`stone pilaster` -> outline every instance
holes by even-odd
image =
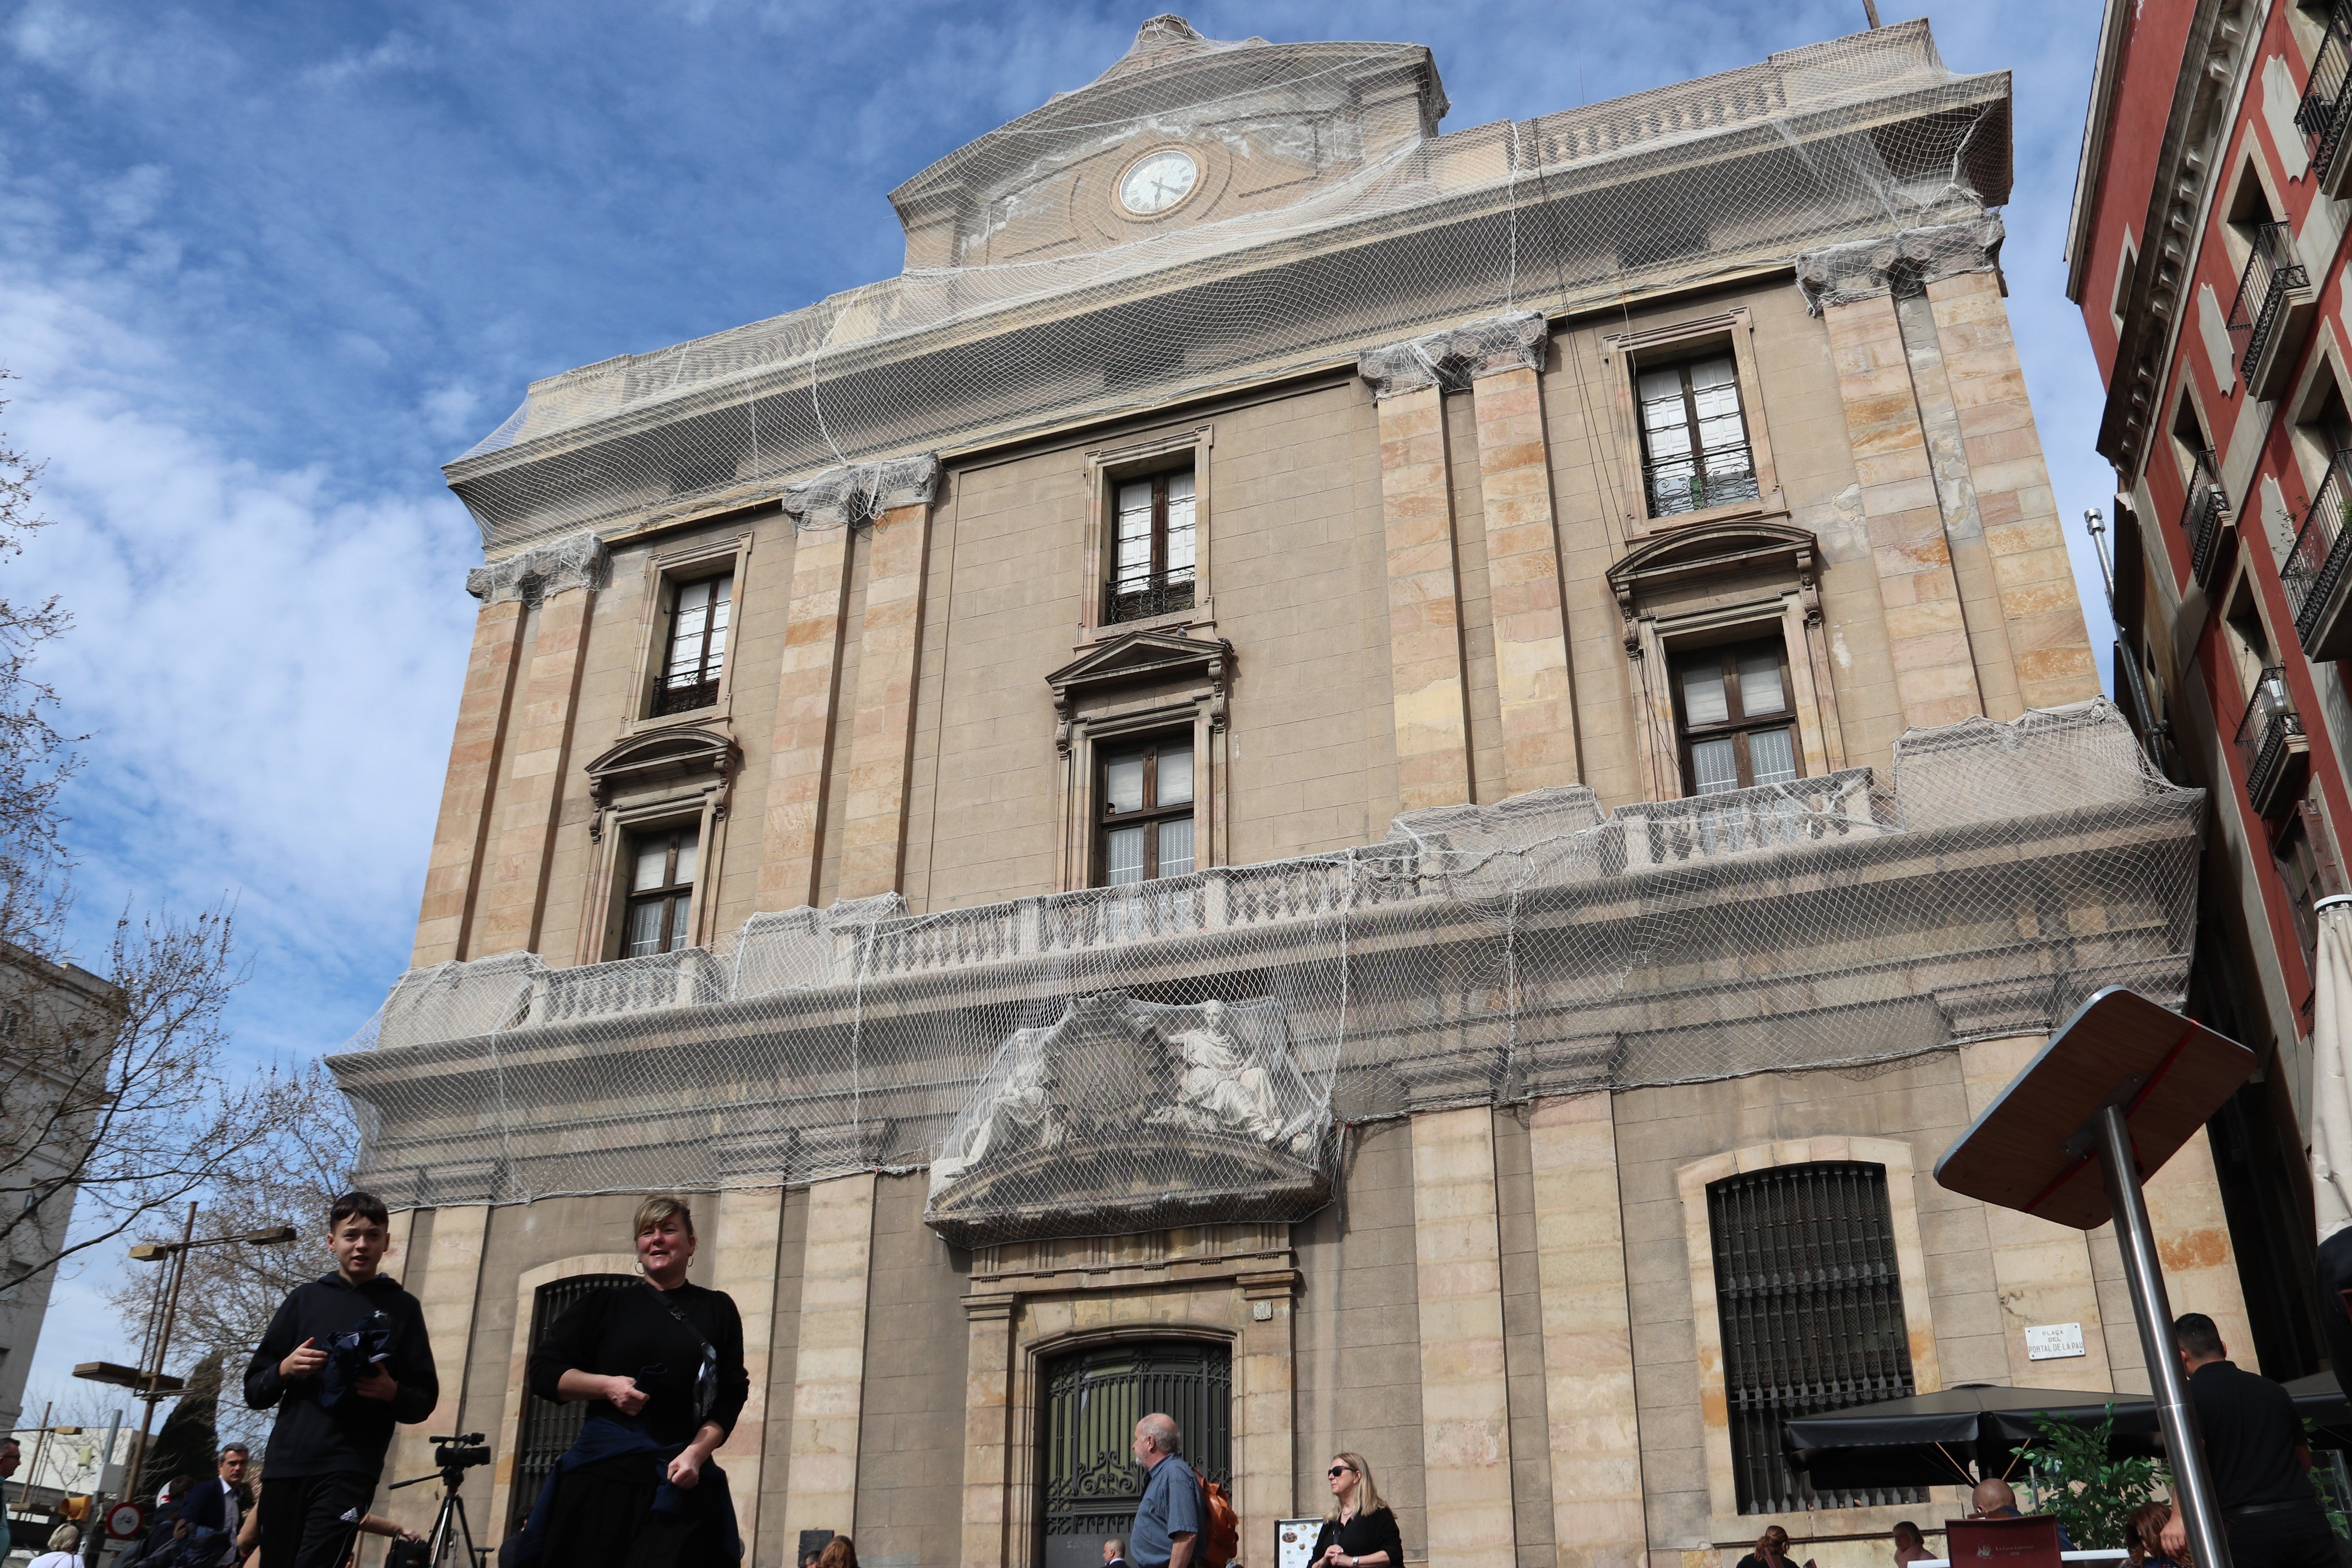
[[[874,521],[869,571],[861,626],[857,703],[854,720],[840,875],[840,897],[855,899],[898,890],[901,865],[930,520],[930,483],[925,482],[920,499],[880,512]]]
[[[792,586],[771,747],[756,903],[762,911],[815,905],[823,851],[826,784],[830,774],[848,583],[848,528],[803,531],[796,541]]]
[[[2145,1193],[2171,1306],[2176,1316],[2197,1310],[2213,1319],[2226,1343],[2251,1358],[2252,1331],[2208,1133],[2200,1130],[2147,1184]]]
[[[809,1188],[783,1539],[792,1542],[804,1530],[824,1529],[843,1534],[855,1534],[866,1336],[876,1178],[870,1172],[816,1183]]]
[[[1411,1121],[1427,1553],[1432,1568],[1515,1568],[1516,1553],[1508,1401],[1491,1109],[1478,1106],[1418,1114]]]
[[[1529,1118],[1529,1140],[1551,1465],[1554,1534],[1559,1568],[1642,1568],[1646,1557],[1647,1536],[1612,1106],[1610,1094],[1601,1092],[1538,1102]]]
[[[1504,757],[1503,793],[1515,795],[1538,787],[1580,782],[1575,710],[1567,648],[1563,597],[1540,400],[1538,366],[1520,363],[1496,369],[1472,380]]]
[[[467,956],[466,938],[480,885],[493,783],[497,773],[516,669],[524,607],[518,598],[487,604],[480,610],[457,721],[413,949],[412,966],[423,967]]]
[[[750,1395],[729,1437],[715,1456],[726,1470],[743,1542],[756,1542],[772,1345],[779,1246],[784,1193],[780,1187],[723,1190],[718,1196],[712,1242],[715,1251],[712,1287],[732,1297],[741,1319],[745,1363],[750,1384]]]
[[[1276,1521],[1291,1513],[1294,1503],[1294,1321],[1298,1274],[1287,1268],[1257,1276],[1243,1275],[1238,1282],[1251,1310],[1234,1350],[1234,1391],[1236,1405],[1234,1502],[1239,1518],[1241,1542],[1272,1542]]]
[[[439,1402],[426,1422],[399,1427],[388,1480],[425,1473],[432,1469],[432,1433],[456,1431],[465,1416],[466,1377],[490,1207],[478,1205],[436,1208],[425,1258],[414,1259],[403,1283],[418,1300],[432,1349],[439,1388]],[[439,1495],[433,1488],[409,1488],[386,1494],[388,1517],[420,1531],[430,1528]]]
[[[1005,1568],[1008,1560],[1005,1538],[1011,1450],[1011,1388],[1014,1296],[970,1297],[964,1302],[968,1321],[965,1457],[962,1491],[961,1568]]]

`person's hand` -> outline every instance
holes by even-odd
[[[393,1402],[398,1392],[398,1384],[380,1363],[371,1367],[366,1376],[352,1384],[352,1391],[362,1397],[386,1403]]]
[[[632,1378],[615,1375],[606,1380],[606,1397],[623,1415],[634,1416],[645,1408],[650,1396],[637,1386]]]
[[[316,1375],[325,1365],[329,1358],[325,1351],[316,1348],[315,1338],[307,1340],[279,1362],[278,1370],[282,1381],[294,1381]]]
[[[702,1450],[690,1444],[670,1462],[667,1470],[667,1479],[670,1484],[681,1489],[690,1489],[698,1484],[699,1473],[707,1456]]]
[[[2183,1560],[2187,1547],[2187,1534],[2184,1517],[2177,1507],[2162,1528],[2159,1537],[2159,1544],[2165,1557],[2176,1563]]]
[[[396,1539],[402,1542],[411,1543],[422,1543],[425,1538],[415,1530],[404,1528],[396,1531]]]

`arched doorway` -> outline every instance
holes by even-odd
[[[586,1402],[555,1403],[527,1391],[517,1440],[506,1530],[509,1535],[518,1532],[558,1460],[578,1437],[589,1409]],[[596,1290],[624,1287],[637,1282],[634,1275],[593,1274],[569,1277],[541,1286],[535,1293],[528,1343],[535,1350],[555,1320],[578,1300]]]
[[[1045,1391],[1038,1471],[1043,1499],[1038,1558],[1044,1568],[1099,1568],[1101,1540],[1129,1534],[1146,1475],[1134,1462],[1129,1446],[1133,1425],[1144,1414],[1162,1411],[1174,1418],[1182,1433],[1182,1457],[1206,1478],[1230,1488],[1232,1458],[1231,1348],[1222,1342],[1198,1340],[1138,1341],[1098,1345],[1054,1358],[1040,1369]]]

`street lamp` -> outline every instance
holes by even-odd
[[[291,1242],[298,1237],[294,1226],[279,1226],[205,1238],[193,1237],[198,1205],[190,1204],[182,1238],[177,1242],[141,1243],[129,1248],[130,1259],[142,1262],[171,1261],[172,1267],[158,1302],[163,1316],[159,1329],[155,1320],[156,1307],[151,1307],[147,1337],[153,1349],[152,1358],[142,1351],[141,1364],[127,1380],[121,1375],[126,1369],[100,1362],[77,1367],[75,1375],[133,1387],[144,1405],[139,1441],[133,1455],[124,1496],[134,1499],[141,1481],[156,1402],[179,1394],[184,1386],[182,1380],[167,1376],[163,1372],[189,1252],[200,1248],[227,1245],[274,1246]]]

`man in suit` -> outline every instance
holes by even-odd
[[[246,1505],[244,1484],[250,1454],[243,1444],[231,1444],[220,1450],[215,1479],[192,1486],[180,1502],[175,1520],[184,1526],[182,1561],[189,1568],[232,1568],[240,1560],[235,1543]]]
[[[1125,1542],[1119,1538],[1108,1538],[1102,1542],[1102,1558],[1104,1568],[1131,1568],[1125,1555]]]

